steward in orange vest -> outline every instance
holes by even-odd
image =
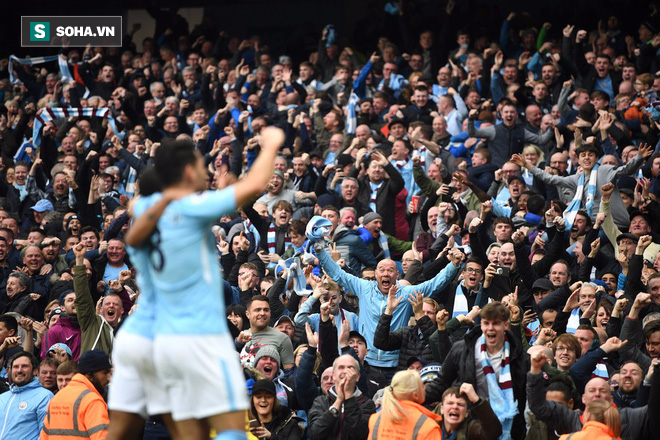
[[[48,412],[44,422],[44,427],[39,440],[102,440],[106,438],[109,419],[107,405],[102,394],[110,379],[112,366],[108,355],[100,350],[89,350],[80,357],[79,364],[79,373],[74,375],[69,384],[58,392],[48,405]]]

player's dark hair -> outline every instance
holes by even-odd
[[[158,148],[154,161],[154,166],[164,186],[167,187],[181,180],[185,167],[196,162],[197,156],[195,153],[195,148],[192,142],[188,140],[182,140],[165,143]]]
[[[145,168],[140,174],[138,182],[139,182],[139,186],[140,194],[144,196],[148,196],[155,193],[163,190],[163,184],[158,174],[155,169],[152,165],[151,167]]]

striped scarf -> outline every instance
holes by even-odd
[[[609,376],[609,372],[605,363],[601,361],[596,366],[593,372],[592,373],[592,377],[598,377],[602,378],[606,380],[609,380],[610,374]]]
[[[502,435],[498,438],[501,440],[511,440],[511,430],[514,418],[518,413],[517,403],[513,393],[511,372],[510,371],[510,344],[505,335],[503,360],[500,367],[499,380],[497,377],[489,359],[486,344],[485,335],[482,334],[479,340],[480,346],[480,356],[481,366],[487,382],[490,405],[502,424]]]
[[[357,126],[356,108],[360,101],[358,96],[354,92],[350,96],[348,103],[347,110],[348,113],[346,123],[346,133],[351,135],[355,134]]]
[[[138,174],[135,168],[129,166],[129,171],[126,183],[125,194],[129,199],[133,197],[135,193],[137,178]],[[139,158],[137,151],[133,155]]]
[[[564,212],[564,217],[567,231],[571,229],[576,216],[581,207],[582,199],[584,193],[585,173],[583,173],[579,176],[578,181],[577,189],[573,199]],[[585,209],[590,217],[594,216],[593,210],[595,194],[596,194],[597,172],[599,165],[597,163],[591,171],[587,189]]]
[[[21,84],[21,81],[14,75],[13,62],[16,62],[23,65],[27,65],[31,66],[50,62],[57,61],[59,66],[60,72],[62,76],[62,83],[67,84],[70,82],[76,82],[70,71],[67,60],[62,56],[58,55],[54,55],[42,57],[24,58],[19,58],[11,54],[8,66],[8,70],[10,77],[11,84]],[[86,88],[83,98],[87,98],[90,94],[89,90]]]
[[[376,202],[378,191],[382,186],[384,182],[380,182],[380,183],[376,185],[377,184],[370,183],[371,189],[371,195],[370,202],[369,206],[372,211],[376,212]]]
[[[275,223],[271,223],[268,229],[267,236],[267,246],[269,254],[276,254],[277,236],[276,228],[274,224]],[[285,236],[285,251],[291,244],[291,240],[287,233]]]
[[[459,284],[456,289],[453,308],[452,314],[452,318],[454,318],[461,314],[466,315],[470,310],[468,300],[463,290],[463,286],[469,292],[471,291],[465,285],[465,280],[462,280]],[[476,294],[477,298],[483,289],[481,286],[480,287]],[[478,305],[476,301],[474,305]]]
[[[566,326],[566,333],[573,334],[574,334],[580,324],[580,308],[575,308],[571,313]]]
[[[261,237],[256,227],[252,224],[250,220],[248,219],[243,222],[244,230],[246,235],[250,233],[252,233],[254,237],[254,249],[251,248],[251,252],[252,251],[259,248],[260,241]]]
[[[392,163],[401,171],[408,162],[407,160],[397,160]]]
[[[378,239],[379,243],[380,246],[384,254],[384,258],[389,259],[391,258],[391,255],[389,249],[387,236],[384,232],[380,231]]]
[[[23,142],[13,157],[14,163],[22,161],[28,163],[28,164],[32,163],[32,159],[30,157],[26,152],[26,148],[33,147],[32,143],[28,140],[24,138]]]
[[[426,169],[426,162],[427,150],[426,146],[423,145],[422,144],[418,150],[418,152],[420,160],[420,164],[422,168]]]
[[[280,260],[277,264],[276,273],[280,273],[277,269],[286,269],[288,270],[286,286],[289,286],[290,281],[293,281],[293,291],[299,296],[309,296],[312,292],[306,288],[307,283],[306,278],[303,272],[303,263],[300,256],[295,256],[285,260]]]
[[[47,107],[38,113],[34,121],[33,136],[33,142],[36,148],[40,145],[41,140],[41,136],[40,132],[43,125],[47,122],[57,119],[73,117],[96,117],[107,118],[110,125],[115,135],[122,141],[125,134],[118,131],[115,121],[111,114],[110,108],[75,108],[71,107],[67,108],[49,108]]]

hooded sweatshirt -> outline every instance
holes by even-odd
[[[72,360],[77,362],[80,355],[81,339],[81,330],[76,316],[62,314],[56,323],[48,331],[42,343],[41,352],[41,357],[42,359],[46,357],[48,349],[55,343],[63,343],[71,349],[72,353]]]
[[[33,377],[33,380],[24,386],[19,387],[15,385],[11,385],[10,390],[0,395],[0,413],[1,417],[0,436],[0,440],[23,439],[37,439],[43,427],[44,418],[46,417],[48,405],[53,396],[51,392],[41,386],[37,377]]]

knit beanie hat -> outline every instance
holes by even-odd
[[[280,368],[281,361],[280,356],[277,350],[274,346],[270,345],[266,345],[259,348],[259,349],[255,356],[253,365],[257,366],[258,360],[265,356],[270,357],[276,361]]]
[[[366,225],[371,222],[378,219],[382,220],[382,216],[379,214],[374,212],[370,212],[366,214],[365,214],[363,218],[363,225],[367,226]]]

